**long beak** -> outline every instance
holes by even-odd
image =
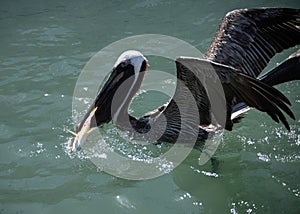
[[[135,73],[134,66],[129,64],[125,67],[117,66],[112,70],[108,79],[98,94],[92,105],[90,107],[83,119],[80,123],[76,129],[76,133],[68,131],[75,136],[74,142],[70,146],[72,147],[72,151],[77,151],[86,139],[92,128],[99,126],[112,120],[112,110],[113,112],[112,105],[113,99],[117,90],[124,81],[131,77],[134,77]],[[124,93],[124,97],[121,95],[120,99],[117,99],[118,102],[123,102],[129,92],[125,90],[120,93]],[[114,104],[117,106],[118,108],[118,104]],[[129,89],[132,90],[132,87]],[[134,78],[132,78],[133,82]]]
[[[111,104],[113,96],[118,87],[118,81],[122,78],[123,74],[122,73],[118,74],[119,73],[114,70],[113,70],[110,75],[108,79],[96,97],[93,103],[90,107],[80,123],[79,124],[76,129],[76,132],[82,131],[81,130],[86,120],[92,112],[93,111],[94,111],[95,117],[96,120],[92,121],[92,122],[91,126],[94,127],[99,126],[104,123],[110,122],[111,120]],[[97,108],[96,110],[94,109]]]

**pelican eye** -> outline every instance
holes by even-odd
[[[126,61],[122,61],[119,65],[119,67],[124,68],[129,64],[129,60],[124,60]]]

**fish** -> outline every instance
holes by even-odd
[[[91,128],[91,121],[98,107],[95,107],[90,113],[88,117],[86,119],[80,131],[77,133],[68,129],[65,130],[75,136],[75,137],[72,143],[71,139],[68,144],[68,147],[71,152],[75,152],[80,150],[82,146],[85,142],[86,141],[88,136],[96,127]]]

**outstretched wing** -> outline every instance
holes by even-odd
[[[281,121],[289,131],[289,125],[282,111],[288,114],[291,118],[295,119],[293,114],[287,105],[291,105],[289,101],[281,92],[274,88],[265,84],[254,78],[238,72],[237,70],[231,67],[220,64],[203,59],[184,57],[186,58],[178,58],[176,62],[187,68],[180,70],[181,74],[181,79],[188,82],[190,89],[197,86],[194,82],[198,80],[191,78],[182,78],[182,73],[185,76],[191,76],[186,72],[191,71],[199,77],[204,76],[205,82],[210,82],[211,84],[205,84],[205,90],[209,95],[202,99],[196,99],[197,101],[207,103],[213,101],[206,99],[213,97],[209,94],[219,95],[220,97],[222,94],[218,90],[216,94],[212,83],[216,82],[214,75],[208,75],[214,73],[215,73],[219,79],[223,88],[227,107],[226,122],[225,129],[231,130],[232,126],[231,115],[233,103],[245,102],[249,107],[254,107],[261,111],[265,112],[271,116],[273,120],[277,122]],[[192,92],[194,97],[203,97],[203,89],[198,91],[195,87]],[[218,121],[222,120],[217,115]],[[211,108],[216,106],[211,104]],[[200,107],[198,111],[203,111]],[[218,100],[216,96],[214,100]],[[222,100],[222,96],[218,99]],[[199,106],[203,106],[200,102]]]
[[[245,74],[256,78],[266,66],[270,59],[277,53],[283,50],[300,44],[300,9],[280,8],[256,8],[254,9],[245,9],[235,10],[227,14],[223,19],[216,34],[205,55],[205,58],[222,64],[231,66]]]

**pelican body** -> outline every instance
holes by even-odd
[[[226,111],[226,120],[222,127],[232,131],[233,123],[238,121],[241,115],[251,107],[267,113],[275,122],[282,122],[285,127],[290,130],[285,114],[291,118],[296,119],[289,107],[290,102],[283,94],[272,86],[284,82],[300,79],[300,56],[298,52],[269,72],[260,79],[257,78],[273,56],[283,50],[300,44],[300,9],[278,8],[256,8],[235,10],[227,14],[223,19],[203,59],[186,57],[180,57],[176,60],[177,78],[183,82],[190,90],[196,102],[199,119],[198,130],[196,138],[200,140],[205,140],[211,131],[208,127],[212,122],[211,111],[212,107],[206,90],[202,83],[195,78],[189,67],[194,67],[207,71],[215,72],[223,88],[226,103],[224,111]],[[88,132],[85,128],[85,122],[94,110],[95,120],[91,120],[89,128],[100,126],[111,121],[120,128],[125,126],[122,121],[129,121],[133,130],[139,133],[146,133],[153,129],[155,123],[165,117],[166,128],[162,130],[154,130],[153,134],[161,131],[159,141],[176,142],[180,132],[180,113],[174,100],[186,99],[177,93],[178,81],[174,96],[167,103],[153,111],[139,118],[134,117],[128,114],[129,104],[141,85],[148,68],[148,62],[141,52],[131,50],[123,53],[117,60],[108,79],[100,91],[76,130],[80,133],[84,128],[84,133]],[[126,82],[127,86],[118,95],[118,99],[113,100],[119,88]],[[76,143],[74,149],[78,148],[80,143]]]

